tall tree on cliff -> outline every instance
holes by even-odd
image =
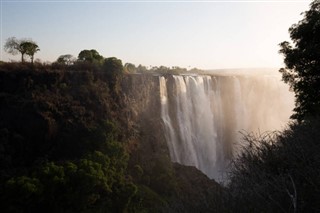
[[[108,57],[110,58],[106,58],[104,63],[103,68],[108,79],[110,87],[117,93],[120,91],[120,87],[119,83],[120,78],[122,77],[124,72],[124,68],[121,60],[115,57]]]
[[[31,63],[33,63],[34,55],[36,52],[40,50],[37,44],[33,41],[29,39],[20,39],[20,40],[14,37],[11,37],[7,39],[5,44],[4,46],[4,50],[9,53],[13,55],[15,55],[19,53],[21,54],[21,62],[22,62],[26,61],[24,59],[25,54],[29,55],[31,58]]]
[[[24,42],[21,44],[22,48],[26,50],[26,53],[29,57],[30,55],[31,61],[32,65],[33,64],[34,58],[34,54],[39,51],[40,51],[39,47],[38,46],[35,42],[29,41],[25,41],[27,42]]]
[[[290,85],[291,89],[295,92],[295,106],[294,110],[295,112],[292,116],[292,118],[301,121],[308,119],[308,118],[320,115],[320,0],[315,0],[310,5],[310,9],[304,13],[304,18],[296,24],[292,25],[289,29],[290,36],[292,40],[293,45],[286,41],[279,44],[281,48],[279,52],[284,55],[285,68],[281,68],[280,70],[283,80]]]
[[[99,64],[103,63],[103,58],[104,60],[103,56],[102,56],[94,49],[90,49],[92,50],[83,50],[79,53],[78,58],[79,61],[87,62],[91,63],[95,63]]]

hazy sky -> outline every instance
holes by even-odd
[[[124,63],[128,62],[150,66],[156,66],[163,65],[167,66],[196,67],[206,69],[234,68],[269,67],[281,67],[283,59],[278,53],[278,44],[285,40],[289,40],[288,27],[302,19],[300,13],[307,10],[311,1],[267,1],[159,1],[54,1],[1,0],[1,61],[20,60],[20,56],[12,56],[4,52],[3,48],[6,38],[13,36],[20,38],[31,38],[38,43],[41,50],[34,56],[44,61],[55,61],[61,54],[71,54],[75,56],[83,49],[95,49],[105,57],[115,56],[121,59]]]

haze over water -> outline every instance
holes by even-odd
[[[229,72],[223,72],[217,75],[202,75],[161,77],[159,78],[162,109],[161,109],[165,132],[170,154],[172,160],[181,164],[194,166],[215,180],[223,180],[223,174],[227,171],[229,163],[232,157],[236,155],[241,143],[241,131],[260,133],[267,131],[274,131],[283,129],[288,122],[293,108],[294,98],[287,85],[280,81],[280,74],[275,73],[271,70],[252,70],[247,72],[236,70],[229,70]]]

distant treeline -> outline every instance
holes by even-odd
[[[41,63],[41,60],[39,59],[34,60],[34,54],[40,50],[38,46],[35,42],[30,39],[18,39],[14,37],[11,37],[6,40],[4,47],[5,51],[13,55],[20,53],[21,55],[21,63],[26,63],[25,59],[25,55],[29,56],[31,59],[30,63],[33,65],[46,65],[49,67],[56,68],[69,67],[69,69],[79,70],[79,68],[93,68],[96,70],[100,68],[104,65],[106,61],[119,61],[119,59],[112,57],[106,58],[99,54],[97,50],[93,49],[89,50],[87,49],[83,50],[79,53],[77,58],[70,54],[60,55],[55,62],[51,63],[49,62],[45,63]],[[203,71],[196,68],[189,69],[183,68],[176,66],[171,67],[161,66],[160,67],[154,66],[149,66],[149,68],[140,64],[137,66],[131,63],[124,63],[122,70],[125,73],[129,73],[134,74],[138,73],[165,74],[175,74],[198,73],[203,73]]]

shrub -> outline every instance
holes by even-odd
[[[292,124],[288,129],[281,133],[277,132],[258,135],[246,135],[243,141],[247,144],[244,148],[243,151],[233,163],[231,171],[229,175],[230,182],[227,188],[229,196],[228,197],[231,211],[244,212],[316,212],[320,210],[320,203],[318,202],[320,198],[320,155],[319,157],[320,145],[319,143],[320,135],[319,131],[320,125],[319,119],[315,119],[309,122],[306,122],[300,125],[296,124]]]

